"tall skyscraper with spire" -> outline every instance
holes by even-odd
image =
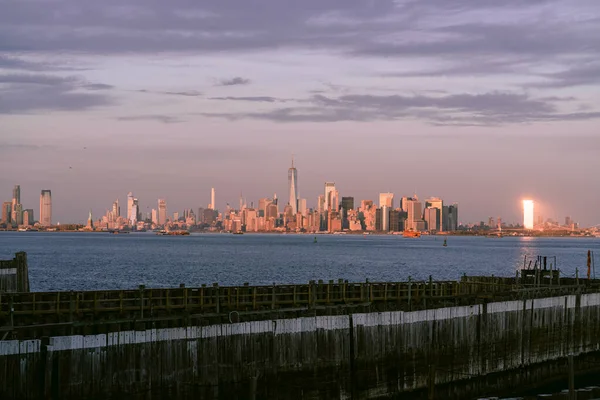
[[[289,195],[289,203],[292,208],[293,215],[296,215],[298,211],[298,192],[297,171],[294,165],[294,160],[292,156],[292,164],[288,171]]]
[[[212,188],[211,189],[211,202],[208,208],[211,209],[216,209],[215,201],[215,191],[214,187]]]

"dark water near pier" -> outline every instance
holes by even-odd
[[[574,276],[577,267],[582,278],[586,273],[587,249],[600,253],[600,238],[520,238],[448,237],[448,247],[443,247],[443,237],[423,237],[419,239],[410,239],[394,236],[318,235],[318,243],[313,243],[313,235],[248,234],[244,235],[216,234],[196,234],[181,237],[159,236],[149,233],[114,235],[106,233],[64,233],[0,232],[0,259],[11,259],[16,251],[27,251],[29,259],[31,288],[36,291],[110,289],[134,288],[141,284],[151,287],[174,287],[182,283],[192,287],[217,282],[222,285],[244,284],[305,283],[311,280],[346,279],[350,281],[392,281],[405,280],[410,276],[415,279],[457,279],[463,274],[478,275],[514,276],[516,269],[522,266],[524,256],[544,255],[557,257],[559,267],[566,276]]]

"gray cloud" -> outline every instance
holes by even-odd
[[[541,82],[537,82],[528,85],[529,87],[546,88],[563,88],[577,86],[600,85],[600,63],[596,61],[597,62],[584,63],[563,71],[556,73],[541,75],[548,80]]]
[[[112,85],[97,83],[90,83],[92,84],[87,84],[83,85],[83,87],[89,90],[107,90],[112,89],[115,87]]]
[[[416,95],[412,96],[393,95],[389,96],[363,95],[352,94],[335,97],[315,95],[308,99],[299,101],[309,104],[305,106],[280,108],[264,112],[232,113],[203,113],[204,116],[222,118],[230,120],[251,119],[258,119],[276,122],[322,122],[395,120],[415,118],[423,119],[435,125],[502,125],[521,122],[595,119],[600,117],[600,112],[561,113],[553,103],[555,101],[566,101],[562,98],[536,99],[524,94],[496,92],[481,94],[460,94],[437,96]]]
[[[139,90],[138,91],[138,92],[145,93],[150,93],[168,95],[176,96],[191,97],[200,97],[204,94],[200,92],[195,90],[183,91],[155,91],[143,89]]]
[[[239,77],[235,77],[233,78],[220,80],[217,84],[217,86],[230,86],[241,85],[245,85],[250,83],[250,80],[245,78]]]
[[[225,100],[238,101],[261,102],[267,102],[271,103],[276,102],[282,102],[287,100],[266,96],[255,96],[237,97],[229,96],[227,97],[212,97],[208,99],[211,100]]]
[[[171,116],[154,114],[149,115],[145,115],[127,116],[117,117],[116,119],[119,121],[156,121],[166,124],[179,123],[185,121],[179,118]]]
[[[98,86],[103,84],[89,84],[74,76],[63,77],[44,74],[24,73],[13,73],[11,74],[0,74],[0,114],[7,114],[30,113],[34,111],[76,111],[113,104],[115,100],[104,94],[86,92],[85,89],[98,90]]]

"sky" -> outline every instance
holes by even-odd
[[[143,212],[157,207],[157,198],[166,198],[169,212],[209,205],[211,186],[216,188],[218,208],[239,204],[240,192],[250,204],[275,193],[287,202],[287,171],[294,153],[300,195],[313,207],[327,180],[335,182],[341,196],[378,200],[378,193],[442,197],[447,203],[459,203],[459,221],[474,222],[500,216],[507,222],[521,221],[521,199],[532,198],[540,215],[562,221],[568,215],[585,226],[600,224],[600,188],[597,177],[600,166],[600,8],[599,0],[228,0],[210,1],[176,0],[0,0],[0,200],[9,201],[13,185],[21,184],[22,204],[38,213],[40,189],[53,190],[53,222],[86,222],[89,210],[100,217],[117,198],[124,204],[129,190],[138,198]]]

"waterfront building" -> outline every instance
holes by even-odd
[[[134,203],[134,197],[132,192],[129,192],[127,196],[127,220],[131,222],[136,218],[132,218],[132,210]]]
[[[291,206],[293,215],[296,215],[298,212],[298,187],[297,174],[297,170],[294,166],[294,160],[292,156],[292,161],[291,168],[289,168],[288,173],[289,197],[289,205]]]
[[[392,193],[380,193],[379,198],[379,206],[380,208],[384,206],[388,207],[389,209],[393,209],[394,194]]]
[[[2,223],[9,225],[11,224],[12,218],[12,202],[4,202],[2,205]]]
[[[534,204],[533,200],[523,200],[523,224],[526,230],[527,229],[533,229],[534,227]]]
[[[447,223],[446,225],[443,223],[444,219],[444,208],[442,199],[436,197],[432,197],[425,201],[425,209],[430,208],[434,208],[439,210],[439,214],[436,219],[436,228],[432,229],[428,226],[429,231],[434,230],[438,232],[447,230]],[[424,218],[425,220],[425,215]]]
[[[450,231],[454,231],[458,230],[459,223],[458,222],[458,205],[459,204],[455,203],[449,206],[448,205],[447,218],[447,230]]]
[[[157,209],[152,209],[151,214],[151,220],[153,224],[158,224],[158,214]]]
[[[440,209],[433,207],[426,207],[424,214],[425,220],[427,227],[426,229],[431,232],[440,232]]]
[[[405,218],[403,218],[404,214],[404,213],[398,210],[390,210],[389,215],[389,221],[390,219],[389,227],[389,231],[396,232],[403,231],[404,227],[404,222]]]
[[[23,223],[23,205],[19,203],[20,204],[16,204],[15,207],[14,213],[16,217],[16,225],[22,225]]]
[[[20,185],[15,185],[13,189],[13,193],[11,207],[11,221],[18,224],[21,219],[20,211],[17,211],[17,206],[21,204],[20,201]]]
[[[158,225],[162,225],[166,224],[167,218],[167,204],[165,199],[159,199],[158,202]]]
[[[411,198],[407,198],[406,203],[407,211],[407,218],[405,226],[407,230],[412,230],[419,231],[424,230],[425,226],[425,222],[422,218],[422,205],[417,196]]]
[[[120,217],[120,211],[119,200],[117,199],[113,202],[112,207],[112,211],[113,217],[115,220]]]
[[[23,211],[23,218],[22,225],[28,226],[32,226],[34,223],[34,213],[33,209],[27,209]]]

